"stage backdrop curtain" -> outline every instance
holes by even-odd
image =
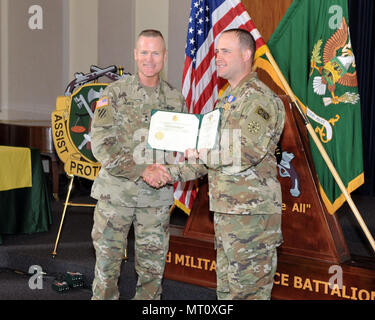
[[[31,148],[32,182],[32,188],[22,188],[0,192],[0,244],[1,242],[1,234],[10,234],[31,233],[48,231],[52,221],[50,198],[46,180],[43,170],[39,149],[35,149]]]
[[[358,82],[358,87],[361,100],[362,123],[363,155],[365,181],[364,185],[359,188],[356,193],[369,196],[375,196],[375,76],[375,44],[373,40],[375,36],[375,23],[374,19],[375,13],[375,1],[371,0],[348,0],[350,29],[352,44],[356,60],[356,66]]]

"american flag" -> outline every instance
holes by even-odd
[[[108,104],[108,97],[104,97],[100,99],[96,102],[96,108],[101,108],[99,107],[107,106]]]
[[[265,43],[246,10],[241,2],[237,0],[192,0],[187,35],[185,54],[185,60],[182,83],[182,94],[184,95],[189,112],[198,114],[209,112],[213,109],[218,98],[220,89],[225,83],[222,79],[218,79],[216,72],[215,59],[215,42],[219,34],[226,29],[237,28],[248,30],[256,41],[257,51],[266,47]],[[189,214],[197,193],[194,180],[184,183],[176,183],[174,196],[176,205]]]

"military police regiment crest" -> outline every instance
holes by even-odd
[[[91,66],[89,74],[76,73],[74,80],[70,82],[65,91],[65,95],[57,97],[56,110],[51,114],[52,126],[52,135],[56,152],[63,163],[66,174],[71,177],[64,208],[52,256],[57,256],[57,248],[67,207],[69,205],[91,207],[96,206],[93,204],[88,204],[68,203],[72,187],[74,176],[82,177],[91,180],[95,180],[100,170],[100,164],[93,155],[91,149],[91,125],[97,102],[101,96],[101,93],[108,84],[95,82],[100,77],[105,76],[113,81],[119,80],[129,74],[123,74],[121,67],[120,74],[117,74],[117,66],[112,66],[102,69],[96,66]]]
[[[88,74],[76,73],[73,81],[69,83],[64,96],[58,96],[56,104],[56,109],[52,114],[52,125],[53,139],[56,151],[60,159],[64,164],[64,169],[67,174],[94,180],[99,172],[100,164],[92,154],[90,133],[93,116],[96,107],[96,103],[99,99],[103,90],[109,84],[105,83],[92,83],[103,75],[114,81],[127,75],[118,75],[116,66],[112,66],[102,69],[92,65]]]

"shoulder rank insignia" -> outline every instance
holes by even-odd
[[[263,118],[263,119],[267,121],[271,118],[270,117],[269,113],[264,110],[261,106],[258,106],[256,110],[256,114],[257,114]]]

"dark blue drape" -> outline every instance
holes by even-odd
[[[370,196],[375,196],[375,40],[374,42],[375,34],[375,0],[348,0],[349,12],[349,23],[352,45],[356,59],[358,83],[358,86],[361,99],[363,142],[364,169],[365,175],[365,184],[357,190],[357,193]]]

